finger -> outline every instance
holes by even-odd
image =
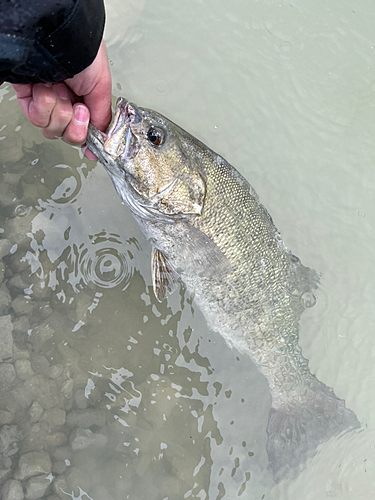
[[[97,161],[98,159],[87,147],[83,147],[82,150],[85,156],[90,160]]]
[[[58,102],[58,98],[52,86],[46,86],[49,84],[34,84],[32,88],[32,98],[28,104],[27,114],[25,113],[28,118],[35,126],[43,128],[48,127],[52,112]]]
[[[103,79],[98,82],[90,93],[84,96],[84,101],[90,111],[91,119],[92,124],[100,130],[105,131],[110,123],[112,115],[111,110],[111,101],[112,97],[111,92],[111,86],[108,80],[110,81],[110,74],[103,76]]]
[[[68,143],[74,145],[80,145],[84,143],[86,139],[87,133],[88,124],[90,119],[90,113],[88,109],[84,104],[80,103],[76,103],[73,107],[73,116],[70,122],[67,126],[64,132],[63,136],[63,140]]]
[[[45,137],[49,139],[54,139],[62,137],[68,125],[73,117],[73,109],[70,98],[69,92],[65,84],[60,83],[53,85],[53,89],[56,95],[56,104],[51,113],[49,123],[47,127],[42,128],[42,132]]]
[[[80,73],[76,75],[71,79],[66,80],[67,85],[74,91],[76,95],[82,96],[85,103],[90,111],[91,121],[97,128],[103,131],[107,128],[111,119],[111,76],[106,48],[104,41],[102,42],[94,62]]]

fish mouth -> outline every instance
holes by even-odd
[[[116,103],[115,112],[111,122],[106,132],[102,132],[90,123],[88,128],[87,143],[88,148],[98,157],[109,156],[115,160],[120,158],[126,160],[133,149],[136,141],[135,137],[131,130],[131,125],[140,122],[142,118],[137,108],[123,97],[119,97]]]
[[[117,101],[114,115],[105,135],[103,143],[103,150],[108,154],[116,158],[123,157],[127,160],[131,147],[135,141],[135,137],[131,130],[131,125],[141,122],[141,115],[135,106],[122,97],[119,97]]]

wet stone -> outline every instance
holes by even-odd
[[[74,380],[71,378],[70,378],[66,380],[61,387],[61,393],[67,398],[70,396],[73,390],[74,386]]]
[[[52,464],[48,453],[44,451],[37,451],[24,454],[20,458],[18,468],[15,473],[14,477],[22,481],[38,475],[51,473]]]
[[[30,358],[30,354],[28,350],[26,348],[18,347],[17,344],[13,344],[13,359],[17,360],[18,359],[28,359]]]
[[[72,459],[72,451],[70,446],[63,446],[58,448],[53,452],[53,456],[56,460],[65,462],[67,460],[70,462]]]
[[[7,255],[8,255],[11,248],[12,248],[13,244],[9,239],[3,238],[5,239],[0,239],[0,259],[1,259]]]
[[[30,406],[34,400],[34,396],[32,392],[30,391],[30,387],[24,383],[23,385],[19,385],[14,388],[11,392],[12,395],[16,403],[23,408],[26,408]]]
[[[82,450],[88,447],[94,442],[95,438],[94,434],[91,430],[87,429],[80,428],[76,428],[71,434],[69,441],[71,446],[73,450]]]
[[[38,422],[44,410],[43,409],[41,405],[36,401],[34,401],[30,408],[29,413],[31,422]]]
[[[30,328],[30,322],[28,316],[24,315],[25,316],[20,316],[18,317],[13,321],[14,331],[15,334],[26,334],[27,332]]]
[[[12,335],[13,327],[10,314],[5,316],[0,317],[0,362],[8,360],[8,361],[12,359],[13,355],[13,337]]]
[[[20,359],[15,361],[15,368],[18,378],[22,380],[26,380],[34,374],[34,372],[31,367],[31,363],[29,360],[25,359]]]
[[[0,468],[0,487],[4,484],[6,480],[7,480],[11,477],[12,473],[12,472],[11,468]]]
[[[22,500],[24,499],[24,495],[22,486],[20,481],[14,480],[10,480],[6,481],[2,488],[1,492],[2,494],[2,500]]]
[[[52,338],[55,333],[55,329],[49,324],[49,317],[34,328],[31,334],[30,339],[33,344],[35,348],[39,348],[46,342]]]
[[[1,428],[0,435],[0,453],[5,457],[9,457],[16,454],[18,451],[18,443],[20,436],[16,425],[5,425]]]
[[[41,476],[33,477],[29,479],[26,483],[25,488],[25,498],[28,500],[35,500],[39,499],[44,496],[51,483],[51,476],[42,475]]]
[[[24,296],[22,295],[18,295],[12,302],[12,307],[14,311],[14,313],[18,316],[28,315],[32,313],[33,307],[30,299],[28,299]]]
[[[89,428],[93,426],[97,426],[102,427],[106,422],[106,414],[105,410],[97,409],[93,409],[89,409],[81,410],[74,410],[69,413],[67,417],[67,424],[72,428],[76,427]]]
[[[40,309],[40,315],[42,319],[45,319],[51,315],[53,311],[52,307],[47,303],[48,304],[43,305]]]
[[[24,387],[29,389],[31,393],[34,397],[44,409],[49,409],[59,404],[60,399],[57,387],[56,381],[48,378],[41,374],[36,374],[31,377],[26,381]]]
[[[5,457],[2,455],[0,455],[0,469],[8,469],[12,467],[12,459],[9,457]]]
[[[11,297],[9,292],[5,285],[3,285],[0,289],[0,315],[3,315],[7,313],[9,308],[11,304]]]
[[[43,415],[42,420],[46,422],[49,426],[51,428],[62,426],[66,423],[66,412],[63,410],[59,408],[51,408],[53,409],[45,410],[45,411]]]
[[[62,498],[66,500],[67,497],[65,492],[69,491],[69,487],[64,475],[59,475],[54,481],[52,485],[53,492],[60,498]]]
[[[14,254],[13,254],[9,260],[9,266],[13,273],[17,274],[30,268],[29,264],[27,260],[22,257],[24,257],[24,253],[19,251]],[[30,241],[29,236],[28,238],[25,234],[23,235],[17,235],[14,239],[16,244],[20,243],[24,243],[26,241]]]
[[[63,461],[56,461],[52,466],[52,473],[57,474],[62,474],[66,471],[67,467],[66,463]]]
[[[14,204],[14,199],[17,198],[15,185],[11,185],[5,182],[1,182],[0,185],[0,204],[3,208],[4,207],[10,206]]]
[[[2,388],[6,390],[10,388],[11,385],[16,377],[16,372],[14,367],[13,364],[9,363],[0,363],[0,388]]]
[[[33,353],[31,357],[31,366],[34,372],[36,373],[43,374],[48,376],[50,371],[50,364],[45,356],[41,354],[37,353]]]
[[[85,390],[83,389],[78,389],[74,394],[74,398],[76,405],[78,409],[86,409],[88,405],[88,403],[87,399],[85,395]]]
[[[12,423],[15,417],[15,414],[12,412],[5,410],[0,410],[0,426],[1,426]]]
[[[62,364],[58,364],[50,367],[50,369],[48,375],[50,378],[55,379],[59,378],[62,374],[64,369],[64,367]]]
[[[64,445],[68,442],[67,435],[63,432],[56,432],[54,433],[50,433],[46,435],[44,441],[46,446],[49,447],[59,447]]]
[[[7,287],[13,292],[20,293],[24,293],[24,290],[28,289],[30,285],[29,284],[29,283],[22,278],[21,275],[17,274],[10,279],[9,279],[7,283]]]

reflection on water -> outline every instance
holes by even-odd
[[[375,495],[373,431],[375,410],[373,402],[373,345],[375,278],[372,264],[374,204],[373,145],[374,130],[372,34],[375,12],[370,4],[354,8],[349,2],[291,4],[259,2],[225,4],[195,1],[178,9],[169,0],[156,8],[152,2],[108,0],[106,35],[116,91],[143,105],[154,107],[198,136],[238,167],[256,188],[288,245],[308,265],[322,273],[317,303],[302,316],[300,341],[312,371],[346,401],[360,419],[364,430],[325,442],[297,480],[273,486],[265,449],[267,418],[270,402],[267,385],[248,358],[230,350],[221,338],[211,332],[182,287],[163,305],[154,300],[150,279],[150,248],[120,201],[102,168],[84,159],[78,151],[59,142],[48,141],[23,118],[8,84],[0,87],[0,411],[0,488],[21,488],[28,499],[56,500],[62,498],[103,500],[132,499],[299,499],[320,500],[326,497],[367,500]],[[315,297],[305,296],[306,305],[314,305]]]

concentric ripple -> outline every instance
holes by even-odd
[[[86,283],[91,282],[98,286],[105,288],[110,288],[115,287],[121,284],[126,287],[133,273],[133,267],[130,263],[128,254],[114,247],[101,247],[91,254],[87,251],[82,253],[79,260],[79,268],[81,276]]]

